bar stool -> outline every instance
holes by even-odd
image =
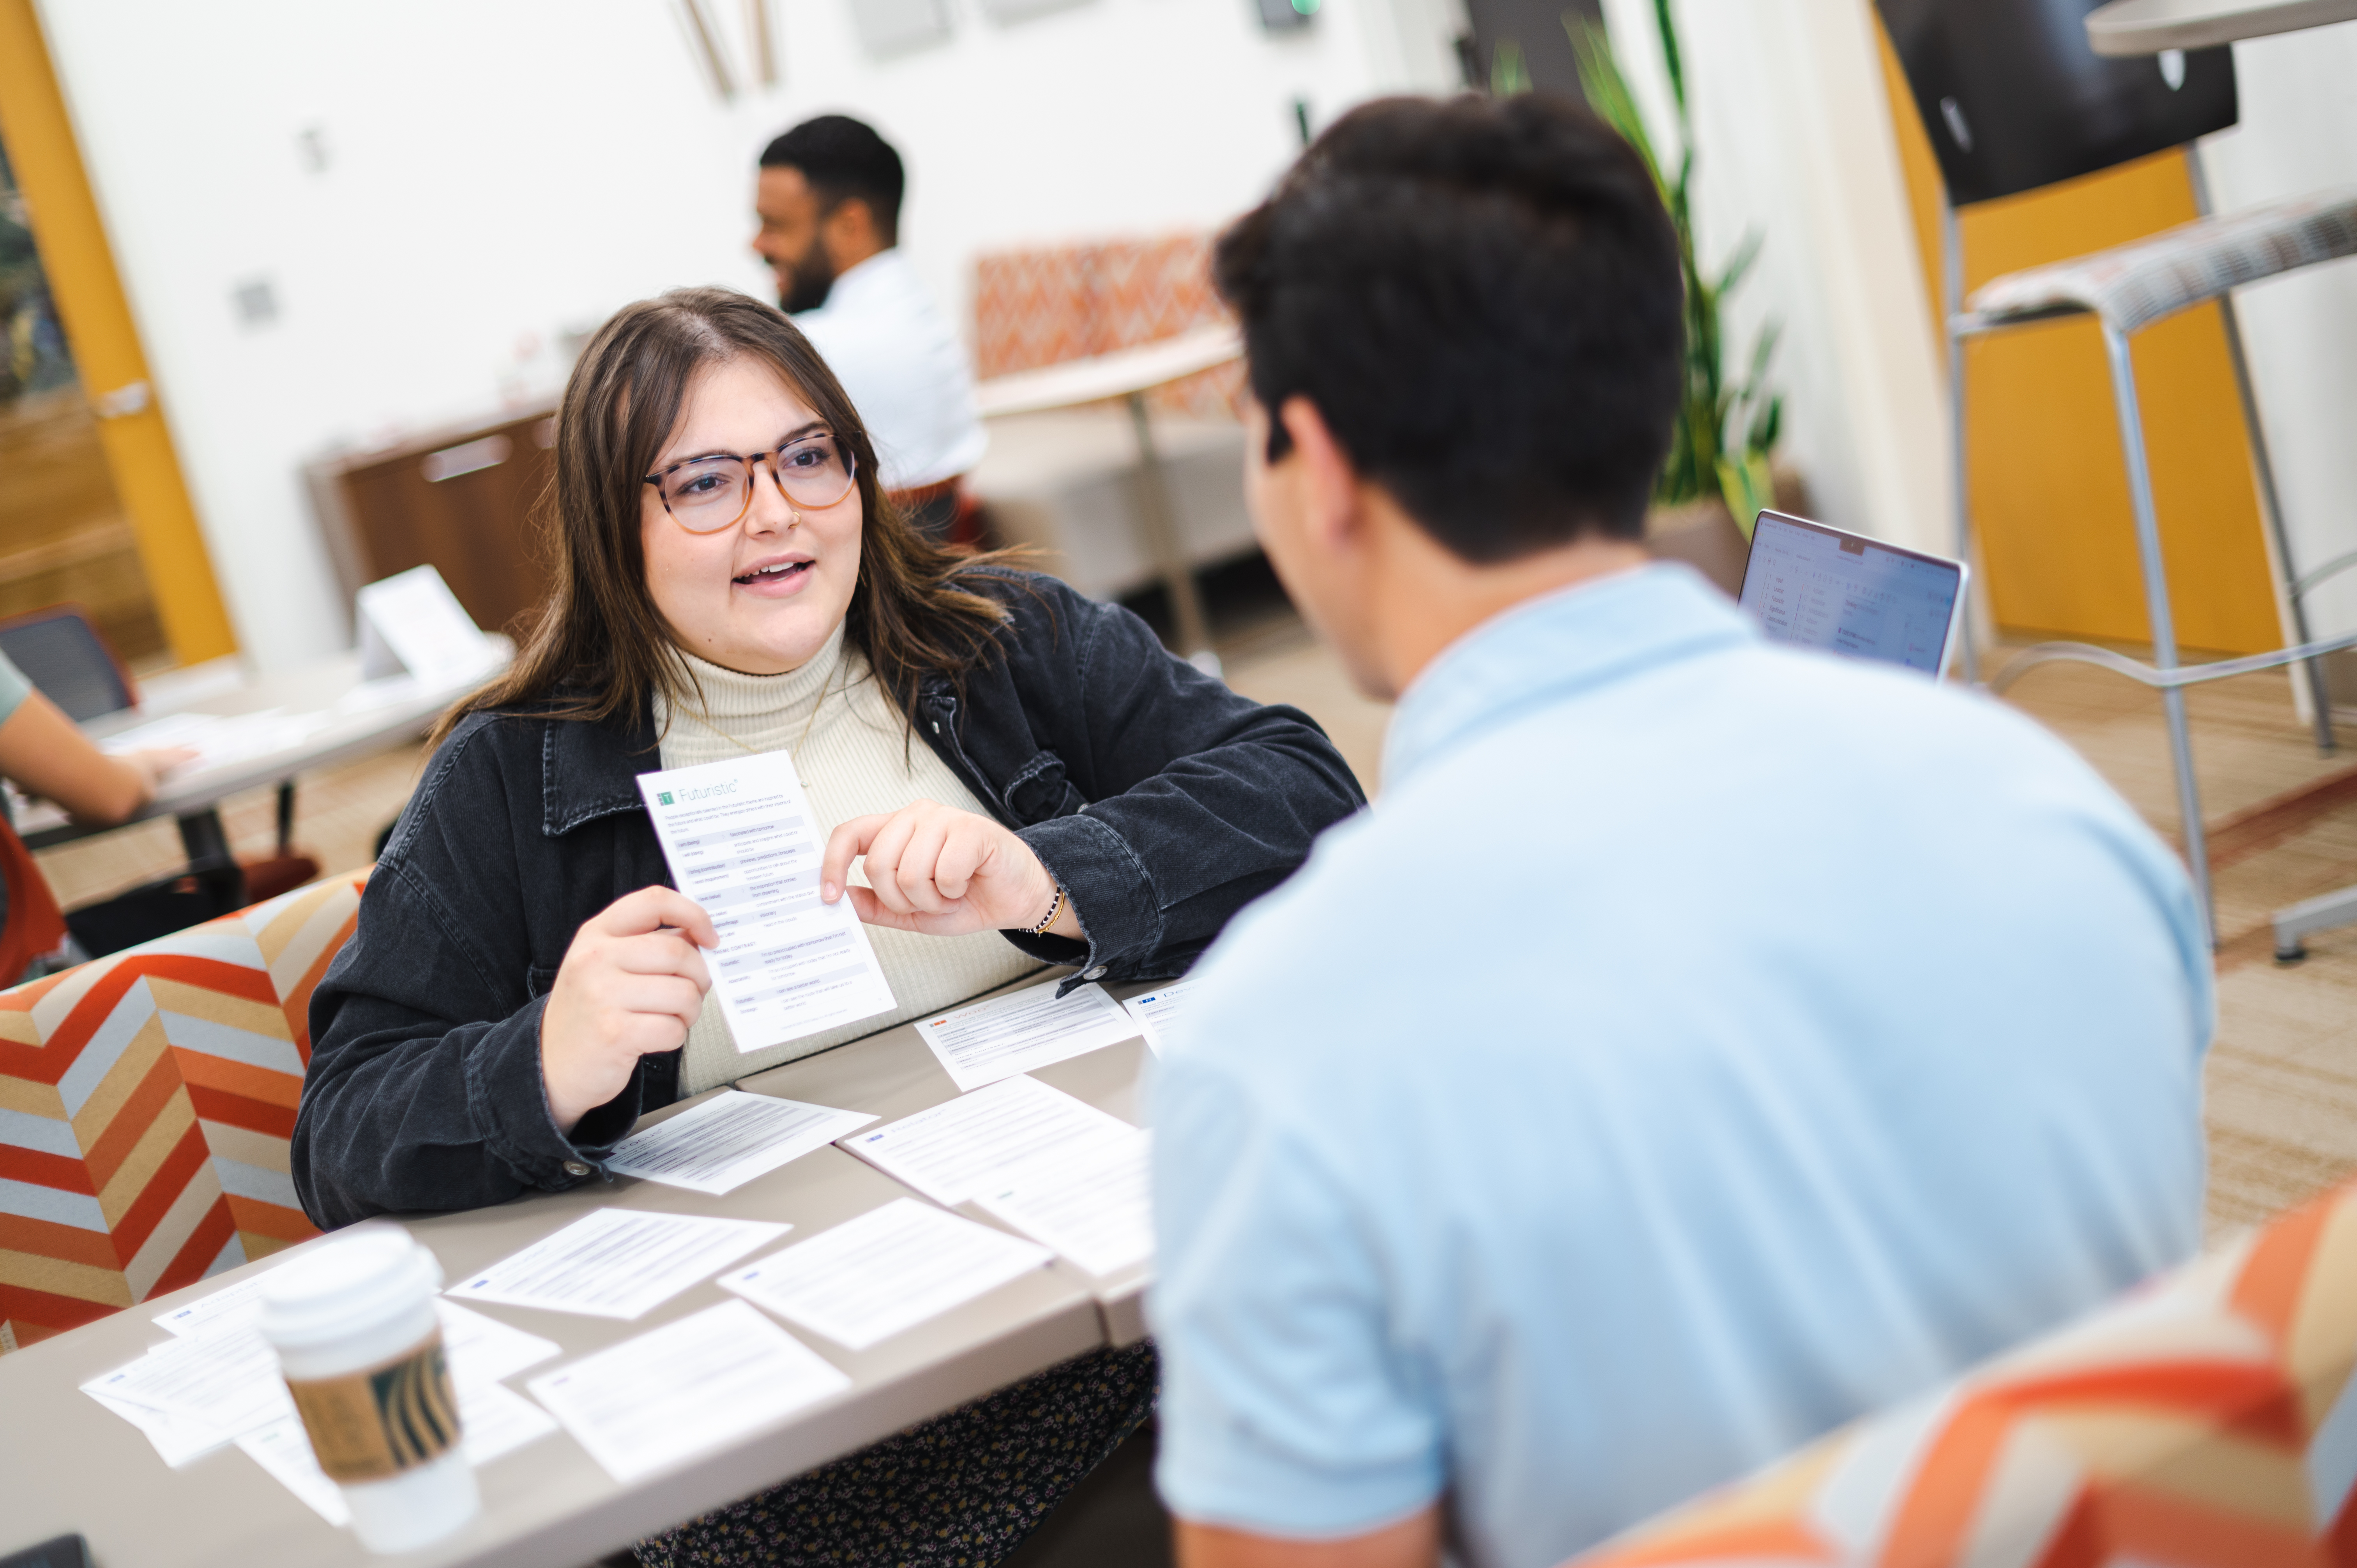
[[[2331,751],[2330,708],[2319,656],[2357,644],[2357,633],[2319,639],[2309,638],[2303,597],[2321,574],[2293,581],[2288,595],[2296,644],[2268,652],[2190,666],[2179,663],[2129,342],[2135,332],[2208,300],[2227,300],[2235,287],[2357,252],[2357,188],[2328,191],[2191,222],[2130,244],[1996,278],[1980,288],[1949,321],[1959,474],[1958,551],[1969,553],[1969,519],[1962,499],[1963,418],[1962,344],[1969,338],[2066,315],[2093,314],[2098,320],[2109,363],[2153,644],[2149,664],[2084,642],[2061,641],[2040,644],[2018,654],[1989,683],[1999,692],[2032,667],[2059,660],[2093,663],[2160,691],[2168,725],[2187,858],[2213,942],[2214,917],[2200,793],[2193,769],[2184,691],[2190,685],[2303,661],[2308,664],[2319,749]],[[2230,339],[2267,511],[2274,517],[2275,481],[2243,368],[2239,339]],[[1977,674],[1966,629],[1967,680]]]

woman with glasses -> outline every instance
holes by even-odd
[[[558,413],[552,594],[511,671],[455,709],[365,891],[356,929],[313,996],[310,1058],[292,1145],[295,1184],[312,1219],[331,1228],[376,1213],[469,1208],[587,1181],[643,1112],[1068,962],[1105,982],[1179,974],[1239,908],[1296,869],[1318,832],[1364,803],[1348,767],[1305,714],[1252,703],[1166,651],[1135,617],[989,556],[961,557],[927,542],[879,498],[872,442],[830,371],[783,314],[738,294],[703,288],[630,306],[604,327],[576,366]],[[1006,1552],[1150,1408],[1151,1351],[1088,1356],[640,1548],[648,1562],[989,1563]],[[785,750],[829,838],[821,896],[854,901],[899,1007],[799,1040],[737,1042],[712,998],[703,950],[717,941],[707,914],[674,890],[635,782],[641,772]]]

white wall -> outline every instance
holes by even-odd
[[[1913,547],[1946,552],[1952,536],[1944,382],[1866,0],[1677,0],[1696,143],[1695,227],[1705,267],[1716,271],[1752,229],[1764,234],[1764,251],[1730,307],[1729,358],[1738,374],[1760,323],[1771,317],[1783,325],[1772,378],[1787,396],[1783,457],[1805,477],[1821,520]],[[1676,143],[1667,79],[1662,69],[1652,0],[1604,0],[1614,45],[1666,158]]]
[[[2343,260],[2243,291],[2238,305],[2254,383],[2273,456],[2296,576],[2357,548],[2357,263]],[[2357,78],[2357,27],[2344,24],[2235,45],[2242,124],[2206,141],[2202,153],[2214,202],[2222,212],[2327,188],[2357,186],[2357,102],[2349,87]],[[2357,571],[2328,583],[2310,598],[2311,631],[2325,636],[2357,630]]]
[[[775,0],[785,81],[722,105],[705,82],[672,0],[414,0],[396,7],[285,0],[39,0],[44,26],[231,612],[247,653],[267,668],[291,665],[346,644],[345,615],[299,483],[301,464],[327,452],[483,413],[554,384],[556,336],[664,287],[716,282],[766,293],[769,276],[747,251],[753,164],[768,137],[807,114],[837,108],[872,119],[900,148],[913,171],[903,242],[945,303],[963,317],[973,254],[985,249],[1078,236],[1155,233],[1214,225],[1253,203],[1297,146],[1292,102],[1306,98],[1318,124],[1372,92],[1450,86],[1446,0],[1332,0],[1305,34],[1264,35],[1248,0],[1096,0],[1005,27],[958,0],[949,43],[879,62],[856,42],[848,0]],[[274,323],[242,326],[231,295],[254,278],[269,279],[280,306]],[[742,78],[741,7],[713,0]],[[300,137],[316,129],[327,166],[307,167]]]

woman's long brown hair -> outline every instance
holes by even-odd
[[[847,636],[896,699],[913,693],[926,674],[957,676],[986,657],[1006,613],[999,602],[956,585],[958,574],[999,557],[958,554],[924,538],[878,487],[873,442],[835,376],[801,332],[775,307],[726,288],[683,289],[624,307],[600,328],[572,371],[557,411],[553,514],[545,519],[555,583],[511,671],[451,708],[433,731],[430,749],[470,713],[528,710],[539,716],[599,722],[640,712],[658,691],[671,706],[701,706],[670,631],[647,588],[641,532],[643,479],[676,424],[695,377],[707,367],[743,357],[775,369],[853,455],[863,518],[860,571],[847,615]]]

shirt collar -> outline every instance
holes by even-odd
[[[908,264],[897,246],[882,250],[836,274],[829,289],[827,299],[818,311],[831,313],[840,309],[857,309],[868,302],[868,296],[890,290]]]
[[[639,775],[662,769],[659,743],[649,705],[631,716],[619,715],[600,723],[579,720],[551,720],[543,725],[544,835],[554,839],[596,818],[645,808],[635,783]]]
[[[1661,665],[1758,639],[1752,622],[1688,567],[1665,562],[1549,592],[1492,617],[1449,645],[1417,676],[1400,701],[1385,741],[1383,775],[1387,783],[1401,779],[1477,732],[1538,703],[1561,701]]]

